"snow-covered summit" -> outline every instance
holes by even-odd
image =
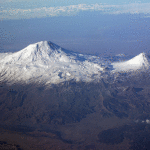
[[[113,67],[114,67],[114,71],[135,71],[141,69],[148,69],[149,67],[149,60],[148,56],[144,53],[140,53],[140,54],[136,56],[129,60],[122,62],[118,62],[112,63]]]
[[[42,41],[34,44],[32,44],[21,50],[17,52],[13,53],[1,54],[0,57],[0,80],[2,81],[6,81],[10,83],[21,82],[29,83],[32,82],[41,82],[46,84],[51,83],[57,83],[73,79],[77,80],[90,81],[94,79],[98,76],[99,76],[103,69],[100,65],[91,61],[91,57],[84,56],[81,54],[74,53],[70,51],[63,49],[52,42]]]
[[[62,47],[60,47],[55,44],[51,42],[43,41],[33,44],[31,44],[25,48],[19,51],[20,52],[12,53],[8,54],[3,60],[0,61],[4,63],[5,63],[9,64],[8,63],[12,64],[13,63],[17,64],[22,63],[20,64],[25,63],[32,63],[30,62],[34,63],[37,62],[39,63],[52,61],[52,57],[53,59],[55,54],[57,58],[58,53],[59,54],[62,54],[63,52],[61,48]],[[50,59],[51,57],[51,61]]]
[[[32,44],[21,50],[17,52],[13,53],[0,53],[0,81],[5,81],[11,84],[20,82],[23,83],[29,83],[33,82],[38,83],[43,83],[49,85],[53,83],[59,83],[65,81],[73,80],[78,81],[85,81],[87,82],[99,79],[106,76],[111,75],[116,72],[122,72],[135,71],[141,69],[149,69],[149,59],[145,53],[142,53],[135,57],[131,59],[122,62],[118,56],[112,59],[104,57],[105,58],[90,55],[86,55],[73,52],[62,48],[54,43],[45,41],[42,41],[37,43]]]

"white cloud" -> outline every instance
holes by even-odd
[[[10,8],[0,11],[0,18],[5,19],[22,19],[35,18],[39,18],[48,16],[50,17],[57,16],[61,16],[74,15],[81,11],[92,11],[90,10],[97,11],[101,11],[102,13],[111,14],[115,14],[113,15],[119,14],[123,14],[127,13],[132,14],[138,14],[142,13],[146,14],[150,14],[150,3],[133,3],[131,4],[119,5],[115,5],[97,4],[93,4],[89,5],[85,4],[72,5],[68,6],[50,7],[49,8],[45,7],[40,8],[28,9],[12,9]]]
[[[146,119],[146,123],[149,124],[150,124],[150,120]]]
[[[148,119],[144,120],[137,120],[134,122],[139,123],[143,123],[150,124],[150,120]]]
[[[113,12],[110,13],[115,14],[121,14],[125,13],[136,14],[144,13],[145,14],[150,14],[150,3],[131,3],[133,4],[120,5],[119,9]]]

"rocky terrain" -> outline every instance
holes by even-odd
[[[89,150],[91,149],[126,150],[130,149],[135,150],[145,150],[150,149],[150,98],[149,56],[144,53],[139,54],[139,55],[125,61],[120,60],[122,56],[117,56],[109,58],[107,56],[107,61],[96,56],[84,55],[65,50],[50,42],[40,42],[33,44],[18,52],[6,54],[2,53],[0,63],[0,128],[1,132],[0,137],[0,149],[15,149],[30,150],[69,149]]]
[[[126,149],[130,148],[133,149],[140,149],[144,147],[149,147],[150,117],[150,110],[149,89],[150,91],[149,77],[147,73],[135,76],[127,77],[124,81],[118,79],[117,81],[110,79],[105,80],[103,79],[98,82],[87,83],[83,82],[77,82],[71,81],[58,84],[50,88],[46,88],[42,85],[38,85],[32,84],[24,86],[25,85],[14,85],[8,86],[1,82],[0,91],[0,111],[1,115],[0,123],[2,131],[6,130],[5,133],[9,131],[13,133],[16,132],[16,133],[31,137],[50,138],[57,141],[61,141],[65,145],[72,145],[76,149],[75,147],[88,147],[87,142],[95,145],[90,147],[96,148],[100,144],[116,149],[116,146],[124,144],[125,140],[130,145]],[[137,140],[142,140],[142,146]],[[51,143],[54,147],[58,144]],[[18,143],[11,143],[16,144],[21,145]],[[44,133],[45,135],[40,135]]]

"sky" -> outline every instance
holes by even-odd
[[[134,54],[134,55],[142,52],[149,52],[150,45],[148,40],[150,36],[150,2],[147,0],[138,1],[134,0],[92,0],[38,0],[0,0],[0,40],[0,52],[17,51],[22,49],[28,45],[36,42],[45,40],[47,41],[51,41],[67,49],[84,53],[97,54],[117,54],[121,53]]]

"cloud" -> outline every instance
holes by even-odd
[[[139,123],[143,123],[150,124],[150,120],[148,119],[144,120],[137,120],[134,122]]]
[[[150,124],[150,120],[146,119],[146,121],[144,121],[148,124]]]
[[[113,14],[122,14],[126,13],[133,14],[140,14],[141,13],[146,14],[150,14],[150,3],[130,3],[132,4],[120,5],[119,9],[113,12],[110,13]]]
[[[22,1],[28,2],[32,0],[0,0],[0,3],[4,4],[5,2],[5,4],[8,3],[19,2],[17,3],[22,2],[24,2]]]
[[[68,6],[50,7],[46,7],[30,9],[14,9],[8,8],[0,11],[0,18],[5,19],[21,19],[38,18],[47,17],[62,16],[66,16],[75,15],[79,12],[84,11],[100,11],[104,14],[115,14],[113,15],[122,14],[127,14],[125,13],[134,14],[139,14],[141,13],[146,14],[150,14],[150,3],[130,3],[132,4],[119,5],[115,5],[97,4],[93,4],[89,5],[85,4],[72,5]]]

